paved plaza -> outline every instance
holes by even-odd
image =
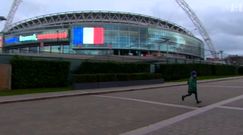
[[[181,96],[187,93],[187,85],[176,85],[169,87],[156,87],[133,91],[115,92],[102,92],[87,94],[87,91],[76,91],[68,96],[63,96],[52,98],[41,98],[37,100],[20,100],[23,98],[35,97],[37,95],[30,95],[10,97],[0,97],[0,134],[5,135],[119,135],[186,135],[243,135],[243,78],[228,80],[203,83],[198,84],[199,99],[202,100],[202,104],[196,104],[194,96],[189,97],[182,101]],[[14,100],[13,97],[20,101],[5,101],[9,99]],[[48,95],[62,95],[63,93],[56,93]]]

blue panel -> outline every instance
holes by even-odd
[[[5,40],[5,44],[14,44],[19,42],[19,38],[17,37],[13,37],[9,38],[6,38]]]
[[[74,47],[79,46],[83,44],[83,27],[73,27],[72,32],[72,43]]]

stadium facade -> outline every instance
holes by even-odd
[[[7,53],[56,53],[71,54],[94,55],[122,55],[145,56],[155,56],[178,57],[190,59],[204,59],[204,45],[202,41],[194,36],[187,30],[173,23],[153,17],[136,14],[117,12],[93,11],[85,12],[69,12],[46,15],[18,22],[14,24],[4,33],[0,37],[0,47],[3,47],[3,51]]]

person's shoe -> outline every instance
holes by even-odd
[[[182,96],[182,101],[184,101],[184,96]]]
[[[197,101],[197,104],[199,104],[203,101]]]

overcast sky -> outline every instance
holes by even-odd
[[[37,16],[42,15],[60,12],[72,11],[95,10],[118,11],[137,13],[151,16],[163,19],[172,22],[176,23],[181,26],[186,28],[198,37],[201,38],[193,25],[190,20],[182,9],[181,10],[174,0],[23,0],[15,16],[14,22],[26,19]],[[234,54],[243,55],[243,0],[186,0],[187,2],[197,15],[204,25],[213,41],[214,45],[217,50],[223,50],[225,54]],[[0,11],[0,16],[7,16],[11,6],[13,0],[1,0]],[[0,29],[2,29],[4,22],[0,22]]]

